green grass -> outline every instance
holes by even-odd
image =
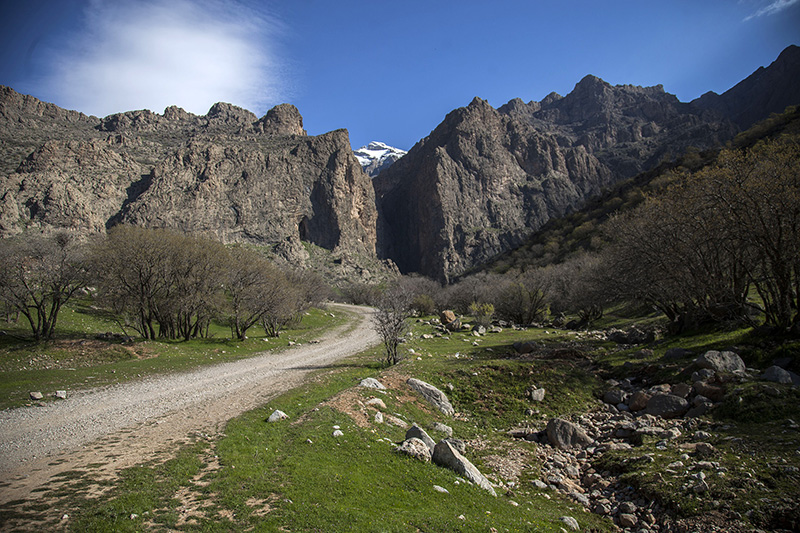
[[[537,444],[510,439],[507,430],[521,426],[542,429],[550,417],[584,413],[597,406],[596,394],[605,387],[601,376],[620,368],[631,350],[617,352],[613,343],[583,338],[573,332],[539,329],[509,330],[476,338],[465,331],[422,340],[422,334],[435,334],[434,327],[418,320],[400,351],[407,356],[400,364],[386,369],[382,364],[382,347],[372,348],[313,375],[307,383],[229,422],[222,436],[185,447],[170,461],[130,468],[103,498],[85,500],[78,489],[91,483],[91,472],[70,474],[60,494],[62,505],[71,509],[70,529],[92,531],[174,530],[179,531],[490,531],[560,531],[560,516],[574,516],[584,530],[613,531],[613,524],[552,492],[535,490],[530,482],[541,473],[535,453]],[[593,468],[615,472],[622,483],[659,502],[678,516],[696,516],[715,510],[739,514],[760,527],[789,529],[796,512],[789,504],[800,500],[800,432],[786,420],[800,421],[800,393],[786,386],[751,383],[732,386],[732,394],[712,414],[698,421],[697,429],[708,431],[718,452],[706,459],[717,466],[706,472],[709,491],[701,496],[691,492],[693,471],[666,472],[666,466],[679,459],[692,439],[690,430],[661,450],[650,437],[631,450],[607,451]],[[405,430],[394,425],[373,423],[374,409],[364,405],[372,397],[381,398],[387,406],[383,413],[426,428],[436,441],[443,436],[430,430],[435,421],[451,425],[455,437],[468,442],[467,457],[496,484],[497,498],[461,480],[451,471],[397,454],[393,448],[404,438]],[[657,360],[669,347],[686,347],[699,352],[755,340],[747,329],[722,333],[704,332],[654,343],[652,361],[636,361],[634,369],[659,366]],[[446,391],[458,414],[446,418],[402,385],[407,376],[422,379]],[[493,470],[494,460],[512,449],[527,455],[517,480],[505,479]],[[518,340],[535,340],[544,348],[531,356],[517,356],[511,345]],[[386,392],[355,387],[362,378],[373,376],[390,385]],[[531,402],[526,394],[533,386],[547,389],[544,402]],[[665,379],[678,376],[686,361],[664,366]],[[268,415],[277,408],[289,414],[289,420],[267,424]],[[27,511],[33,518],[47,511],[30,506]],[[762,347],[765,353],[777,353],[786,348]],[[434,491],[434,484],[448,489],[449,495]],[[336,425],[345,436],[332,436]],[[683,460],[687,466],[701,459]]]
[[[209,338],[180,341],[161,340],[126,343],[115,341],[97,340],[96,335],[107,332],[121,333],[121,329],[103,313],[84,303],[68,307],[61,312],[54,341],[36,343],[24,340],[26,331],[22,322],[15,324],[4,324],[7,335],[0,337],[0,409],[21,406],[30,403],[29,395],[30,391],[41,391],[45,396],[45,401],[53,401],[51,395],[57,390],[72,391],[125,382],[151,375],[187,370],[205,365],[240,359],[265,351],[285,348],[290,341],[300,343],[311,340],[330,328],[345,324],[348,319],[345,312],[311,309],[299,324],[284,332],[276,339],[263,336],[263,331],[255,327],[249,331],[251,337],[243,341],[231,340],[229,329],[219,324],[212,325]]]

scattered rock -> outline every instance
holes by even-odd
[[[631,411],[640,411],[646,408],[647,404],[651,397],[649,393],[640,390],[635,392],[629,399],[629,407]]]
[[[432,452],[435,447],[435,441],[429,436],[425,430],[415,424],[414,423],[407,431],[405,435],[406,440],[413,438],[418,439],[422,441],[429,447]]]
[[[402,444],[395,449],[396,452],[404,454],[425,462],[430,462],[432,457],[432,450],[427,444],[420,439],[415,437],[411,437],[406,439]]]
[[[444,414],[448,416],[453,416],[455,412],[446,395],[441,390],[430,384],[414,378],[407,379],[407,384],[412,388],[421,394],[424,398],[438,409]]]
[[[711,350],[698,357],[695,362],[700,368],[711,369],[717,372],[733,373],[738,371],[743,373],[746,369],[746,365],[739,355],[730,351],[722,351],[722,352]]]
[[[336,429],[333,433],[332,436],[338,438],[338,437],[342,437],[344,434],[340,429]]]
[[[661,360],[668,361],[672,361],[686,358],[694,354],[691,350],[681,348],[672,348],[667,350]]]
[[[579,531],[580,529],[579,524],[575,518],[570,516],[562,516],[559,520],[565,524],[568,528],[574,531]]]
[[[375,407],[376,408],[385,410],[387,408],[383,400],[379,398],[371,398],[365,402],[366,405]]]
[[[445,494],[449,494],[449,491],[446,489],[438,485],[434,485],[433,487],[435,491]]]
[[[448,437],[452,437],[453,429],[449,426],[439,422],[435,422],[433,425],[433,430],[442,433]]]
[[[688,409],[688,402],[683,398],[670,394],[659,393],[654,395],[647,401],[646,413],[655,416],[660,416],[664,418],[676,418],[682,416]]]
[[[638,522],[636,515],[632,514],[623,513],[618,516],[619,525],[624,528],[631,528],[636,526]]]
[[[544,400],[545,394],[546,392],[544,388],[538,388],[530,391],[530,399],[533,401],[539,402]]]
[[[31,400],[36,400],[34,401],[42,400],[44,396],[43,395],[42,393],[37,391],[38,392],[30,392],[29,395]]]
[[[593,440],[577,425],[566,420],[556,418],[550,420],[547,425],[546,431],[548,440],[553,447],[561,449],[567,449],[576,447],[580,448],[584,448],[592,444]]]
[[[790,373],[784,369],[778,366],[771,366],[762,374],[761,379],[768,381],[773,382],[784,384],[792,384],[792,377]]]
[[[371,378],[366,378],[362,380],[359,384],[359,386],[368,388],[372,388],[381,390],[385,390],[387,388],[376,379],[369,377]]]
[[[66,399],[67,397],[67,391],[65,390],[57,390],[54,395],[55,398],[60,399]]]
[[[435,464],[451,469],[471,482],[479,486],[496,497],[496,492],[489,482],[472,463],[454,448],[448,440],[444,440],[435,445],[432,459]]]
[[[279,421],[288,418],[287,414],[279,410],[275,410],[269,417],[267,420],[270,423]]]

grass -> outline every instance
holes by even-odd
[[[299,324],[286,331],[278,338],[267,338],[255,327],[250,330],[251,337],[244,341],[232,340],[228,328],[215,323],[210,329],[210,338],[176,341],[163,340],[126,343],[119,341],[96,339],[98,333],[122,333],[119,327],[104,314],[91,306],[89,302],[82,302],[64,309],[60,316],[55,340],[37,343],[23,340],[26,333],[22,321],[16,324],[6,324],[7,335],[0,337],[0,409],[30,404],[29,392],[40,391],[45,395],[45,401],[53,401],[52,396],[56,390],[72,391],[125,382],[151,375],[187,370],[205,365],[240,359],[265,351],[285,348],[291,342],[306,343],[330,328],[345,324],[348,320],[346,313],[317,309],[310,310]]]
[[[523,426],[541,429],[551,417],[580,414],[598,406],[596,397],[604,386],[603,377],[622,369],[632,350],[619,350],[612,344],[571,332],[544,329],[508,330],[476,338],[467,332],[423,339],[422,334],[436,335],[427,321],[416,321],[401,351],[407,358],[392,368],[383,368],[381,347],[372,348],[315,374],[307,384],[229,422],[222,437],[195,442],[164,463],[143,465],[123,471],[121,479],[101,498],[86,499],[78,488],[91,482],[91,472],[70,474],[69,484],[48,494],[61,499],[58,509],[70,509],[70,530],[103,531],[173,530],[178,531],[490,531],[561,531],[561,516],[574,516],[584,530],[613,531],[613,523],[548,490],[539,491],[530,482],[540,476],[535,444],[509,438],[508,429]],[[726,401],[695,427],[709,432],[716,451],[705,471],[709,489],[701,495],[692,490],[696,471],[687,469],[700,458],[685,459],[686,445],[693,441],[691,430],[663,449],[650,437],[631,450],[607,451],[593,468],[616,473],[622,483],[659,502],[680,518],[716,511],[735,513],[759,527],[792,529],[797,523],[796,501],[800,501],[800,457],[797,453],[800,431],[788,419],[800,422],[800,393],[790,387],[756,382],[734,386]],[[393,448],[404,438],[405,429],[392,424],[376,424],[366,401],[376,396],[386,404],[383,414],[425,427],[436,441],[444,436],[430,430],[436,421],[452,426],[455,437],[468,442],[467,457],[496,485],[497,499],[460,479],[454,472],[397,454]],[[624,368],[627,373],[660,366],[658,360],[670,347],[687,347],[697,352],[757,340],[746,330],[718,333],[704,332],[652,344],[654,355]],[[408,376],[423,379],[446,391],[458,414],[446,418],[402,385]],[[543,348],[536,356],[517,356],[511,345],[518,340],[533,340]],[[498,473],[498,460],[516,455],[521,458],[516,475]],[[385,392],[355,386],[365,377],[377,377],[388,386]],[[687,361],[661,368],[666,379],[675,379]],[[532,387],[547,389],[543,402],[531,402],[526,396]],[[265,421],[276,408],[288,413],[289,419],[274,424]],[[32,504],[24,511],[37,518],[49,512]],[[762,356],[785,352],[786,348],[762,348]],[[688,467],[683,469],[666,467],[681,459]],[[434,485],[447,489],[449,495],[435,491]],[[345,434],[333,437],[336,426]]]

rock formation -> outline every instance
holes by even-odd
[[[479,98],[447,115],[442,123],[410,150],[408,154],[374,178],[379,211],[379,253],[394,260],[402,272],[417,272],[445,281],[517,245],[549,220],[581,205],[584,200],[610,184],[628,178],[684,153],[690,147],[705,149],[719,146],[745,128],[790,104],[800,104],[800,48],[791,46],[769,67],[761,69],[723,95],[708,94],[690,103],[683,103],[661,87],[613,86],[594,76],[585,76],[566,97],[552,93],[540,102],[514,99],[496,110]]]
[[[6,166],[0,185],[0,235],[9,236],[27,229],[69,228],[86,232],[101,232],[113,224],[126,223],[212,234],[224,241],[274,245],[292,255],[302,254],[301,240],[347,254],[375,257],[377,215],[372,185],[352,153],[346,129],[317,136],[307,136],[299,110],[288,104],[278,105],[260,119],[249,111],[224,103],[216,103],[205,116],[194,115],[174,106],[159,114],[146,110],[126,112],[99,119],[59,108],[3,87],[0,91],[0,153]]]

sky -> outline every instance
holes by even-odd
[[[0,84],[59,106],[99,116],[145,108],[159,113],[172,104],[202,116],[217,101],[229,102],[263,116],[272,106],[287,102],[297,106],[311,135],[347,127],[354,149],[376,139],[406,150],[436,127],[451,110],[466,105],[477,95],[497,107],[514,98],[539,101],[552,92],[567,95],[586,74],[597,76],[612,84],[657,85],[687,102],[708,91],[724,92],[762,66],[768,66],[787,45],[800,45],[800,0],[499,0],[491,1],[223,0],[0,0]]]

